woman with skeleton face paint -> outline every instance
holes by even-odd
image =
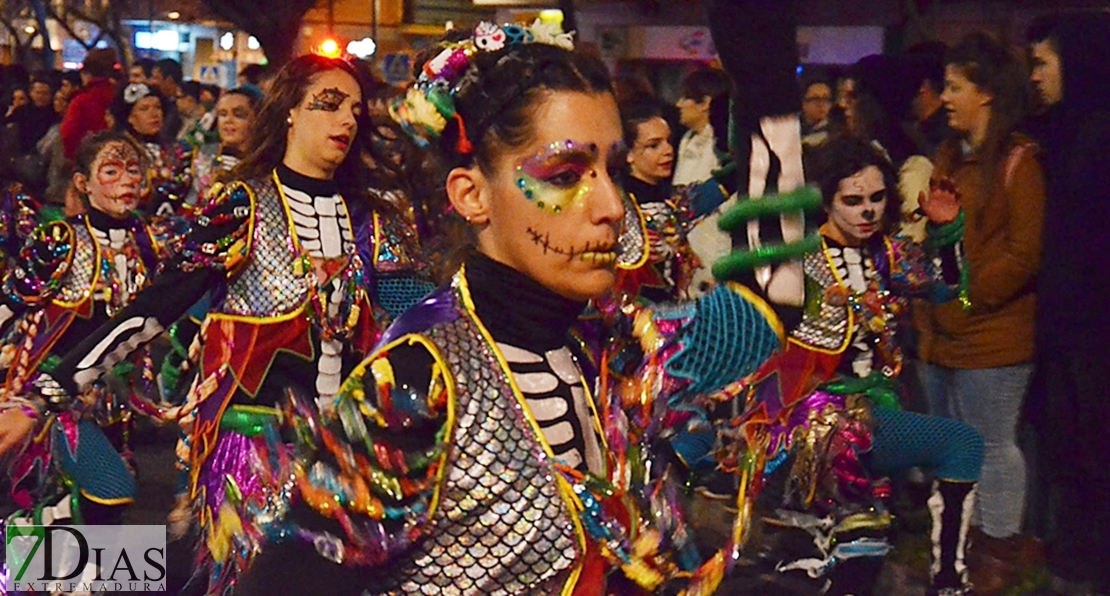
[[[121,374],[128,391],[101,381],[88,385],[82,399],[96,406],[71,410],[58,417],[48,416],[41,401],[16,397],[26,395],[39,370],[50,370],[60,357],[131,302],[149,286],[159,261],[167,256],[162,243],[136,212],[146,182],[142,150],[125,134],[104,131],[84,141],[76,153],[75,188],[86,200],[86,213],[41,227],[18,255],[18,270],[9,272],[3,286],[4,302],[0,307],[0,325],[5,341],[3,346],[5,407],[0,426],[30,428],[40,422],[45,424],[10,466],[16,503],[29,508],[41,494],[42,471],[57,469],[65,480],[79,491],[74,497],[44,504],[61,523],[119,523],[123,507],[134,499],[135,482],[130,471],[97,425],[107,426],[125,450],[131,410],[158,416],[157,398],[145,378],[152,378],[149,352],[136,353],[128,362],[132,372]],[[13,447],[5,441],[0,452]],[[38,473],[33,472],[36,463],[42,466]]]
[[[34,391],[54,413],[75,409],[75,399],[124,358],[159,335],[208,292],[212,300],[201,330],[198,375],[184,403],[164,415],[180,421],[186,436],[178,450],[187,469],[189,490],[179,501],[181,519],[189,520],[190,510],[198,512],[201,551],[197,570],[211,594],[224,594],[230,585],[238,584],[237,593],[296,593],[295,589],[263,589],[249,587],[274,576],[273,568],[252,572],[252,561],[279,541],[306,538],[328,553],[329,537],[343,531],[336,522],[300,531],[297,520],[304,512],[291,506],[320,497],[308,488],[311,453],[296,451],[281,440],[277,422],[299,416],[285,406],[287,392],[316,399],[328,411],[345,373],[368,353],[380,334],[382,312],[369,298],[377,289],[371,264],[385,248],[379,243],[377,220],[361,169],[364,88],[357,70],[347,61],[308,54],[285,65],[261,109],[243,162],[197,211],[178,252],[165,261],[152,286],[68,351],[50,373],[33,380]],[[318,593],[321,575],[307,570],[310,562],[275,566],[293,570]],[[28,429],[0,429],[0,450]],[[370,493],[358,492],[360,506],[372,503]]]
[[[422,68],[420,80],[390,108],[403,128],[426,146],[436,145],[445,166],[442,177],[457,225],[467,226],[473,250],[450,282],[396,320],[371,356],[356,367],[337,398],[321,409],[311,399],[296,399],[283,417],[299,436],[298,451],[312,456],[294,477],[300,499],[297,536],[259,556],[271,579],[264,585],[249,583],[249,592],[301,593],[299,575],[342,578],[339,593],[590,594],[654,592],[681,584],[710,593],[732,561],[724,551],[701,566],[677,498],[685,460],[694,463],[705,455],[689,431],[706,429],[696,403],[672,410],[671,405],[746,374],[779,343],[760,301],[723,288],[706,301],[659,313],[608,298],[619,268],[642,266],[646,258],[641,215],[616,182],[626,163],[619,115],[603,64],[571,50],[572,36],[538,22],[530,27],[481,24],[467,37],[443,41]],[[719,364],[677,355],[681,343],[695,343],[698,314],[709,304],[750,326],[752,345]],[[600,306],[589,323],[579,320],[591,299]],[[608,333],[614,326],[626,330],[627,340]],[[293,569],[277,561],[299,561]]]
[[[959,236],[958,207],[952,195],[940,190],[923,201],[923,210],[932,223],[928,256],[905,238],[892,236],[887,230],[901,218],[894,174],[884,154],[866,141],[846,137],[823,147],[816,178],[820,181],[826,219],[820,228],[820,250],[805,257],[806,294],[801,323],[791,330],[788,348],[757,372],[754,383],[766,404],[780,404],[785,410],[758,432],[771,437],[769,459],[779,454],[793,458],[785,493],[788,515],[781,514],[783,525],[804,527],[805,515],[832,516],[835,521],[867,511],[885,511],[876,497],[890,492],[871,480],[916,466],[932,469],[937,479],[929,504],[933,519],[934,560],[931,569],[933,594],[953,596],[969,593],[964,548],[982,455],[983,441],[971,427],[955,421],[902,411],[897,404],[897,380],[903,363],[896,333],[910,296],[949,301],[956,297],[960,276],[953,245]],[[842,526],[831,531],[828,544],[842,544],[810,558],[782,562],[783,570],[822,568],[860,556],[882,556],[890,547],[880,548],[890,519],[879,516],[871,520],[872,535],[862,542]]]

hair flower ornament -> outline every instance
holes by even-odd
[[[124,89],[123,96],[124,101],[129,104],[133,104],[145,97],[150,95],[151,91],[147,85],[140,83],[131,83]]]
[[[534,43],[540,43],[560,47],[569,51],[573,51],[574,47],[573,40],[573,33],[564,32],[559,25],[554,24],[544,23],[537,19],[530,28]]]
[[[408,133],[414,137],[424,147],[427,143],[427,137],[438,137],[446,126],[447,120],[442,113],[428,97],[426,93],[412,86],[403,98],[393,102],[389,109],[391,117],[402,125]]]
[[[537,18],[530,26],[511,24],[499,25],[488,22],[479,23],[469,38],[441,44],[439,53],[425,63],[417,80],[402,97],[394,100],[389,109],[391,117],[421,146],[426,146],[442,135],[449,122],[457,121],[459,128],[458,152],[469,155],[472,149],[462,117],[458,113],[455,106],[455,95],[474,78],[473,74],[468,75],[473,63],[473,57],[482,52],[495,52],[511,46],[537,43],[559,47],[570,51],[574,49],[573,32],[563,32],[559,25],[546,24]]]

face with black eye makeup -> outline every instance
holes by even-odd
[[[219,99],[216,105],[217,125],[221,141],[225,146],[239,150],[243,150],[256,114],[247,96],[241,93],[227,93]]]
[[[849,246],[858,245],[880,230],[887,202],[887,190],[881,170],[875,166],[868,166],[853,175],[840,181],[837,192],[826,208],[828,216],[828,225],[823,229],[833,240]]]
[[[519,271],[558,294],[574,300],[587,300],[608,291],[614,282],[624,204],[623,192],[618,185],[619,174],[626,165],[626,153],[622,144],[622,130],[616,103],[610,93],[550,92],[532,108],[533,134],[528,144],[495,156],[490,168],[475,167],[466,169],[472,195],[462,195],[449,176],[448,191],[458,212],[476,225],[480,252]]]
[[[351,75],[339,68],[318,73],[312,79],[300,104],[290,111],[287,123],[287,148],[283,161],[286,166],[301,174],[315,178],[330,179],[343,161],[355,140],[364,104],[359,84]]]

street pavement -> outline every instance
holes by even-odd
[[[174,465],[173,447],[176,436],[173,428],[147,428],[136,432],[131,441],[139,476],[137,500],[125,515],[125,523],[165,525],[167,513],[172,510],[180,476]],[[874,591],[876,596],[925,596],[927,585],[928,548],[927,519],[922,520],[923,511],[916,511],[903,516],[912,523],[904,523],[895,540],[896,550],[882,565]],[[812,580],[775,572],[773,562],[760,560],[758,549],[750,548],[733,575],[724,582],[716,594],[725,595],[780,596],[815,596],[819,591]],[[185,586],[193,569],[193,543],[190,539],[167,543],[167,593],[191,596],[200,593],[197,586]],[[710,545],[723,543],[731,523],[730,513],[716,504],[698,498],[691,503],[691,515],[699,532],[700,542]],[[1017,596],[1026,592],[1016,592],[1008,596]]]

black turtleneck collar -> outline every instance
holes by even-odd
[[[635,177],[630,174],[626,177],[624,184],[625,190],[636,199],[637,204],[642,205],[659,202],[664,202],[671,198],[671,185],[667,182],[662,182],[654,185]]]
[[[142,135],[128,125],[128,131],[131,137],[139,143],[144,145],[147,144],[163,145],[163,140],[160,134],[150,135]]]
[[[477,314],[496,341],[535,351],[553,350],[566,345],[568,331],[585,307],[585,303],[567,299],[551,291],[525,275],[480,253],[476,253],[466,260],[466,279]]]
[[[338,186],[334,179],[328,180],[314,178],[298,173],[281,163],[277,167],[277,171],[278,177],[282,184],[294,189],[304,192],[310,196],[322,196],[329,197],[338,193]]]
[[[133,214],[123,219],[116,219],[96,209],[90,207],[87,212],[87,217],[91,226],[99,230],[120,229],[128,229],[132,228],[136,220],[136,216]]]

